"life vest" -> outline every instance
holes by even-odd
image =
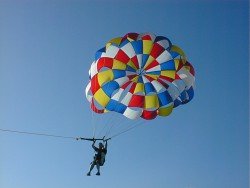
[[[95,160],[98,162],[100,166],[104,166],[103,165],[105,162],[105,158],[107,151],[106,149],[102,149],[101,151],[99,150],[95,156]]]
[[[101,158],[99,162],[99,165],[102,166],[103,166],[105,162],[105,157],[106,155],[103,151],[101,154]]]

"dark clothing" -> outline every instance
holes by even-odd
[[[105,161],[105,156],[107,153],[107,140],[105,140],[105,146],[101,143],[99,143],[99,147],[95,147],[95,140],[93,140],[92,148],[94,149],[96,153],[94,157],[93,162],[91,162],[90,168],[88,173],[87,174],[89,177],[91,174],[91,172],[93,169],[95,165],[98,171],[96,174],[96,175],[100,175],[100,166],[103,166]]]
[[[94,146],[92,146],[96,153],[94,157],[93,164],[99,164],[100,166],[104,166],[103,165],[105,161],[105,156],[107,153],[107,149],[105,147],[99,148],[98,148],[93,145]]]

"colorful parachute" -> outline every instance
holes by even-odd
[[[188,62],[184,53],[180,48],[172,44],[168,38],[161,36],[157,36],[150,33],[129,33],[122,37],[114,38],[107,43],[106,46],[96,52],[95,60],[92,64],[89,73],[90,81],[86,88],[86,96],[91,105],[92,110],[97,113],[102,113],[110,111],[118,112],[131,119],[135,119],[141,117],[148,120],[153,119],[157,116],[166,116],[170,114],[175,107],[188,102],[194,97],[194,88],[195,74],[193,66]]]

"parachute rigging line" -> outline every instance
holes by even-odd
[[[5,132],[9,132],[23,134],[33,135],[40,136],[54,137],[59,138],[72,139],[76,139],[76,137],[68,136],[56,135],[43,133],[33,132],[21,131],[6,129],[1,129],[0,127],[0,131]]]
[[[42,136],[58,138],[68,139],[83,140],[89,141],[100,140],[110,140],[110,139],[122,134],[129,131],[130,130],[136,127],[142,123],[142,122],[121,132],[116,134],[111,137],[107,139],[104,139],[106,136],[105,137],[101,139],[102,138],[87,138],[77,137],[67,136],[57,135],[42,133],[34,132],[20,131],[16,130],[4,129],[0,128],[0,131],[4,132],[8,132],[22,134],[33,135],[38,136]]]
[[[124,130],[125,131],[123,131],[112,136],[109,138],[111,139],[118,136],[131,130],[135,128],[145,122],[141,122],[137,124],[136,125]]]

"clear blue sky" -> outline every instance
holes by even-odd
[[[91,113],[88,103],[84,96],[84,90],[88,80],[88,70],[94,58],[94,53],[113,37],[122,36],[128,32],[151,32],[169,37],[173,43],[183,48],[196,70],[196,84],[195,97],[189,104],[179,107],[168,118],[158,118],[130,132],[110,141],[107,162],[100,177],[86,175],[93,153],[89,142],[78,142],[72,139],[64,139],[0,132],[0,188],[51,188],[86,187],[120,188],[137,187],[150,188],[154,187],[175,188],[248,188],[249,176],[249,63],[249,8],[248,1],[200,1],[196,0],[170,1],[105,1],[27,0],[20,1],[8,0],[0,0],[0,128],[70,136],[92,136]],[[95,117],[96,125],[107,120],[107,116]]]

